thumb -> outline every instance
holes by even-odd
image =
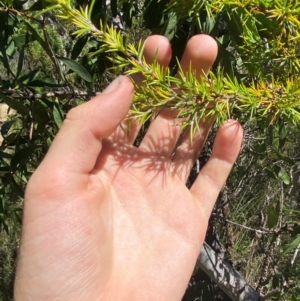
[[[121,76],[116,79],[104,90],[102,94],[94,98],[88,102],[73,109],[68,113],[59,132],[53,142],[40,168],[64,170],[76,175],[89,173],[93,168],[102,147],[102,139],[111,135],[125,117],[130,107],[134,91],[133,85],[129,78]]]

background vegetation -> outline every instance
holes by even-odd
[[[220,195],[212,216],[206,241],[222,258],[231,263],[262,296],[267,296],[269,300],[299,300],[300,287],[299,283],[300,269],[298,250],[300,243],[300,211],[299,204],[300,184],[299,81],[300,60],[299,55],[300,4],[296,1],[225,0],[221,1],[147,0],[143,1],[125,0],[112,0],[110,4],[100,0],[96,0],[90,18],[93,24],[99,29],[100,20],[110,23],[134,45],[138,47],[138,41],[153,33],[165,35],[172,42],[173,56],[170,68],[171,75],[177,71],[176,59],[180,57],[189,38],[198,33],[206,33],[215,38],[219,47],[219,54],[211,75],[216,87],[222,83],[224,87],[217,95],[215,87],[207,97],[225,99],[230,91],[234,91],[237,105],[230,110],[229,114],[243,123],[245,134],[242,152],[228,181]],[[57,17],[58,10],[46,11],[53,3],[40,0],[30,1],[0,1],[0,105],[2,109],[0,159],[0,301],[12,300],[12,292],[15,262],[19,240],[23,195],[27,181],[46,153],[68,110],[96,94],[117,74],[128,70],[113,67],[117,64],[118,54],[102,52],[90,57],[106,43],[88,32],[77,37],[71,34],[77,29],[72,23],[67,24]],[[231,300],[197,266],[183,300]],[[202,154],[192,172],[188,185],[192,183],[209,156],[214,135],[214,129]],[[78,0],[72,2],[72,7],[77,8],[92,4],[87,1]]]

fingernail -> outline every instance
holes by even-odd
[[[230,119],[226,121],[224,125],[228,130],[232,132],[236,131],[239,125],[239,124],[236,120],[232,119]]]
[[[121,84],[122,78],[123,77],[119,76],[111,82],[110,85],[105,88],[102,92],[102,94],[107,94],[113,91],[114,90]]]

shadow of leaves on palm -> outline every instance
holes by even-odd
[[[100,169],[109,162],[112,162],[115,176],[121,168],[122,170],[130,172],[135,172],[141,173],[147,177],[148,184],[159,176],[162,177],[164,183],[168,177],[174,177],[176,174],[171,158],[164,155],[159,154],[159,150],[168,147],[171,143],[171,139],[165,138],[155,142],[151,137],[151,149],[147,151],[141,148],[122,142],[107,140],[103,141],[103,152],[99,161],[95,168]]]

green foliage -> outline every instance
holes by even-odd
[[[299,158],[298,152],[299,146],[299,130],[284,123],[286,134],[282,135],[282,125],[261,128],[257,123],[255,127],[245,127],[245,142],[241,154],[224,190],[220,196],[215,216],[218,222],[217,226],[227,251],[226,257],[231,259],[235,266],[239,269],[249,282],[259,289],[261,293],[266,294],[275,290],[279,292],[273,296],[274,300],[293,300],[292,295],[298,292],[298,287],[294,286],[299,268],[299,261],[298,256],[293,264],[292,259],[295,254],[299,233],[299,205],[298,201],[300,184],[298,174],[299,167],[297,162]],[[285,137],[284,143],[281,141]],[[290,243],[295,240],[294,244]]]
[[[0,232],[0,246],[1,244],[0,253],[0,301],[8,301],[12,300],[13,282],[14,273],[17,254],[17,246],[18,248],[20,230],[14,226],[13,228],[10,228],[10,236],[5,232]]]
[[[269,43],[270,37],[265,38],[265,33],[269,28],[259,28],[259,24],[263,24],[263,20],[257,20],[257,16],[263,13],[251,6],[238,2],[214,2],[205,4],[206,19],[205,27],[211,30],[216,26],[211,20],[223,17],[223,21],[228,23],[228,28],[232,30],[234,37],[229,37],[237,54],[236,60],[240,62],[235,72],[223,72],[224,68],[220,68],[216,76],[212,75],[204,82],[198,80],[191,70],[185,74],[181,70],[176,78],[170,70],[161,68],[157,62],[150,65],[142,58],[143,44],[139,43],[137,47],[126,40],[123,35],[112,27],[100,24],[100,29],[93,24],[91,19],[94,2],[78,10],[73,8],[70,2],[62,0],[54,0],[48,9],[56,9],[59,18],[65,21],[69,26],[73,25],[78,28],[73,34],[79,37],[90,34],[102,42],[100,49],[93,54],[110,53],[114,68],[118,71],[123,70],[128,75],[143,74],[145,85],[136,88],[136,96],[130,112],[130,117],[138,117],[140,121],[145,122],[166,107],[179,111],[179,117],[186,118],[183,126],[190,126],[192,135],[196,130],[200,119],[215,116],[218,125],[231,116],[242,119],[262,119],[271,124],[282,118],[294,124],[298,124],[300,120],[299,107],[299,82],[296,76],[298,61],[296,57],[288,63],[293,76],[282,78],[282,72],[278,76],[269,65],[265,73],[262,67],[268,61],[280,61],[280,65],[287,66],[283,60],[286,56],[285,46],[274,48],[276,58],[269,54],[270,45],[265,50],[258,51],[256,44],[267,39],[264,43]],[[175,24],[173,17],[177,15],[176,20],[184,17],[185,5],[182,10],[177,10],[177,4],[182,8],[182,2],[168,6],[166,12],[162,11],[161,19],[166,18],[171,22],[164,29],[167,33],[170,27],[174,28]],[[187,5],[189,16],[198,17],[197,22],[201,25],[200,14],[204,2],[194,1],[192,6]],[[298,25],[293,15],[288,17],[288,23],[279,21],[279,30],[285,31],[293,25]],[[293,41],[297,39],[297,31],[290,29],[288,41],[297,46]],[[273,10],[272,19],[281,16],[281,9]],[[259,72],[253,67],[253,62],[258,62]],[[241,82],[241,73],[248,79]],[[252,56],[259,53],[259,60]],[[181,89],[182,93],[178,96],[177,89]],[[150,2],[148,8],[150,9],[154,2]],[[267,7],[270,11],[274,7]],[[279,32],[272,30],[276,35]]]

